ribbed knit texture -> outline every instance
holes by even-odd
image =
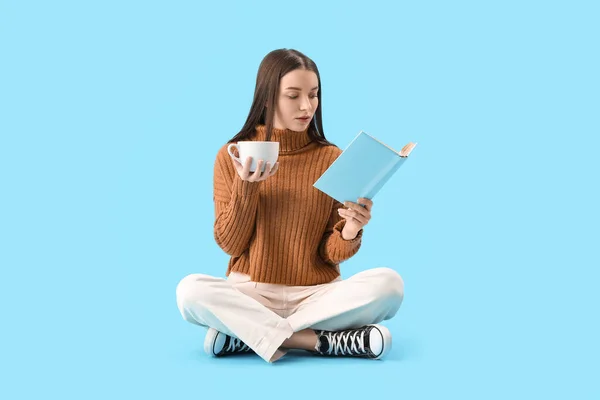
[[[279,168],[275,175],[262,182],[242,181],[234,167],[225,144],[217,153],[214,170],[214,195],[215,213],[214,236],[217,243],[227,254],[231,255],[226,275],[233,271],[249,274],[254,282],[273,283],[300,286],[327,283],[339,276],[339,264],[352,256],[359,250],[363,231],[359,232],[355,239],[345,241],[340,234],[346,221],[336,212],[343,205],[312,186],[321,175],[342,152],[337,146],[325,146],[311,141],[306,130],[302,132],[274,129],[270,141],[280,141]],[[266,128],[260,124],[251,140],[266,141]]]

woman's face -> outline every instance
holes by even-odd
[[[312,71],[296,69],[288,73],[281,78],[279,92],[277,99],[274,121],[274,127],[277,129],[289,129],[295,131],[303,131],[308,127],[318,106],[318,79],[316,74]],[[303,117],[309,117],[306,119],[300,119]]]

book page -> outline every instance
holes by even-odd
[[[409,143],[403,147],[399,154],[400,154],[401,157],[408,157],[408,156],[416,146],[419,143],[415,143],[411,142]]]

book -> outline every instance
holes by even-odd
[[[381,141],[361,130],[338,157],[318,179],[313,186],[341,203],[348,201],[356,203],[358,198],[366,198],[372,200],[375,196],[404,163],[418,143],[408,142],[399,153]]]

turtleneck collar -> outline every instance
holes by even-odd
[[[279,129],[273,128],[270,141],[279,142],[279,149],[280,153],[290,152],[298,150],[304,147],[310,143],[311,139],[308,134],[308,127],[303,131],[295,131],[288,129]],[[254,140],[259,141],[265,141],[267,136],[266,127],[263,123],[262,125],[256,125],[256,133],[254,136]]]

